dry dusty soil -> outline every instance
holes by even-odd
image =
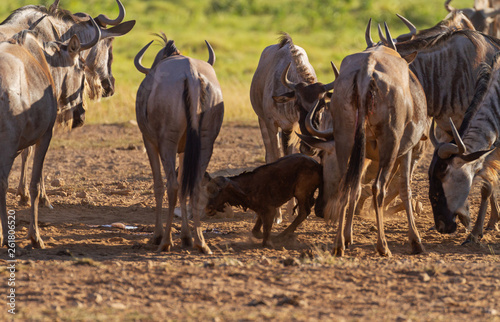
[[[334,229],[312,214],[297,230],[294,238],[267,248],[250,235],[255,214],[236,209],[233,219],[220,215],[202,220],[206,239],[214,255],[202,255],[195,250],[181,248],[179,239],[180,221],[177,217],[174,224],[174,247],[170,253],[157,253],[155,247],[148,243],[154,224],[154,201],[151,172],[138,129],[132,124],[85,126],[70,133],[57,133],[47,154],[45,172],[47,186],[54,209],[40,208],[41,233],[46,245],[46,249],[32,249],[26,238],[29,220],[29,207],[19,205],[14,193],[19,176],[20,163],[17,159],[9,180],[8,209],[15,211],[17,224],[17,242],[15,282],[15,317],[24,320],[94,320],[111,321],[134,320],[248,321],[259,320],[312,321],[316,320],[341,321],[500,321],[500,231],[487,231],[480,244],[460,245],[468,233],[462,225],[454,235],[441,235],[434,230],[431,210],[427,197],[427,168],[430,158],[429,153],[419,165],[413,180],[413,194],[424,206],[416,221],[427,252],[421,255],[410,255],[406,217],[402,212],[385,219],[386,234],[393,257],[383,258],[375,253],[376,233],[374,216],[369,209],[354,221],[355,241],[343,258],[332,257],[329,252],[332,248]],[[208,171],[239,170],[263,165],[264,153],[259,128],[224,124]],[[0,320],[12,319],[7,304],[9,273],[6,247],[0,250],[0,282],[3,301]],[[478,208],[477,188],[470,199],[473,221]],[[104,227],[117,222],[137,227],[132,230]],[[283,225],[274,225],[273,235],[284,229]]]

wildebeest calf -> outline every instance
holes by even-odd
[[[230,177],[217,177],[211,180],[207,189],[209,196],[207,207],[207,215],[213,215],[217,211],[222,211],[226,203],[255,211],[258,217],[252,232],[255,237],[260,237],[260,229],[263,224],[263,246],[267,245],[272,227],[275,209],[294,197],[298,200],[298,215],[294,220],[278,237],[282,237],[294,232],[297,226],[305,220],[309,213],[314,202],[314,193],[317,188],[322,189],[322,166],[310,157],[300,154],[293,154],[284,157],[274,162],[257,168],[250,172],[245,172],[239,175]]]

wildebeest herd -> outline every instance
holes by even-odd
[[[378,28],[379,43],[372,40],[370,19],[365,32],[366,50],[344,57],[339,70],[332,64],[335,79],[327,84],[320,83],[304,49],[294,44],[290,35],[283,33],[278,44],[269,45],[262,53],[250,87],[250,99],[258,119],[265,148],[266,165],[237,176],[212,178],[206,172],[223,119],[224,109],[222,90],[214,71],[215,52],[207,41],[208,61],[203,61],[184,56],[164,34],[159,35],[164,44],[149,68],[142,65],[142,59],[151,42],[138,52],[134,62],[138,71],[145,74],[136,97],[136,116],[153,174],[156,219],[152,243],[167,251],[173,246],[171,230],[178,198],[182,214],[181,239],[183,246],[193,246],[205,253],[212,253],[203,238],[201,219],[232,205],[255,211],[258,217],[251,234],[263,240],[263,246],[272,245],[270,233],[274,221],[280,223],[280,207],[288,201],[290,213],[297,202],[298,216],[276,239],[292,234],[314,207],[316,215],[338,225],[332,253],[340,257],[353,241],[353,219],[368,196],[372,196],[377,223],[377,252],[383,256],[391,256],[384,234],[384,213],[389,202],[399,195],[408,220],[411,253],[423,253],[424,249],[416,226],[410,185],[412,174],[428,142],[435,147],[429,171],[429,197],[434,215],[435,229],[440,233],[454,233],[457,228],[457,219],[467,227],[471,224],[467,198],[475,178],[482,180],[481,203],[476,222],[466,242],[480,242],[489,203],[492,211],[487,228],[496,229],[499,217],[495,192],[500,168],[500,153],[497,148],[500,129],[499,77],[500,69],[500,43],[493,22],[498,10],[454,9],[447,0],[444,5],[450,14],[432,28],[419,31],[410,21],[398,15],[410,32],[393,38],[387,25]],[[1,245],[7,244],[7,212],[6,197],[9,174],[14,160],[22,151],[25,164],[30,147],[35,146],[30,188],[31,217],[28,235],[34,247],[44,248],[37,224],[39,203],[50,204],[44,192],[42,174],[43,163],[56,122],[71,122],[73,127],[81,126],[85,121],[84,94],[92,99],[114,95],[114,79],[111,71],[113,38],[127,34],[136,21],[123,22],[126,10],[120,0],[116,0],[120,11],[118,18],[112,19],[102,14],[94,18],[84,13],[73,14],[60,8],[57,0],[50,7],[26,6],[15,10],[0,26],[0,150],[0,189]],[[165,192],[161,169],[165,172],[168,203],[167,221],[163,227],[162,205]],[[26,173],[18,188],[22,202],[27,202]],[[194,225],[194,242],[188,223],[191,215]]]

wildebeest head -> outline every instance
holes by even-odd
[[[476,152],[466,155],[466,148],[453,123],[450,119],[454,140],[457,143],[438,143],[434,133],[434,122],[433,122],[430,133],[431,142],[434,144],[435,150],[429,169],[429,196],[433,211],[436,229],[441,233],[452,233],[456,231],[457,227],[456,220],[457,216],[464,226],[468,227],[470,223],[469,205],[467,200],[475,174],[478,169],[478,165],[475,161],[492,150]]]
[[[229,203],[230,204],[235,205],[244,206],[244,202],[245,194],[234,182],[229,179],[222,176],[219,176],[209,181],[206,187],[208,195],[208,201],[206,207],[206,214],[210,216],[214,215],[218,212],[224,212],[225,205]]]
[[[471,22],[475,29],[481,32],[485,33],[489,33],[490,25],[494,23],[495,17],[500,13],[500,9],[488,8],[467,8],[459,9],[453,8],[450,4],[451,0],[446,0],[444,5],[446,10],[450,13],[446,18],[448,18],[456,12],[462,12]]]
[[[322,112],[326,106],[325,99],[331,97],[329,91],[333,89],[334,85],[334,81],[328,84],[324,84],[320,82],[309,84],[305,82],[293,83],[288,78],[288,73],[291,65],[290,62],[283,71],[281,78],[282,84],[290,90],[290,91],[278,96],[273,96],[273,100],[277,103],[286,103],[293,100],[296,108],[299,112],[299,127],[302,134],[311,135],[317,135],[316,132],[311,132],[313,129],[318,127]],[[305,154],[310,155],[314,154],[314,152],[307,144],[300,144],[300,151]],[[332,66],[336,78],[338,75],[338,70],[332,62]],[[314,126],[310,126],[311,122]]]

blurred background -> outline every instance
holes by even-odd
[[[213,47],[217,58],[214,67],[221,85],[225,102],[225,122],[235,122],[247,125],[258,125],[257,119],[250,104],[249,95],[250,83],[261,53],[266,46],[277,43],[280,31],[289,32],[295,44],[305,49],[320,81],[324,83],[330,82],[335,78],[330,66],[331,60],[339,67],[344,56],[366,49],[364,34],[369,17],[373,18],[372,34],[374,41],[378,41],[376,23],[387,22],[394,37],[408,30],[396,16],[396,12],[409,19],[419,30],[433,26],[448,14],[444,6],[444,0],[435,1],[411,0],[345,0],[167,0],[121,0],[126,9],[126,20],[137,20],[136,25],[130,33],[114,40],[114,52],[113,73],[116,79],[116,91],[114,97],[104,98],[99,102],[88,101],[87,123],[102,124],[120,123],[135,119],[135,99],[137,90],[144,75],[135,69],[133,59],[140,49],[150,41],[158,38],[155,33],[164,32],[169,39],[173,39],[181,53],[202,60],[207,60],[208,54],[204,40],[208,40]],[[85,12],[94,17],[101,13],[113,18],[119,14],[115,0],[61,0],[59,7],[74,12]],[[0,21],[4,21],[14,9],[31,4],[50,6],[53,0],[18,0],[0,2]],[[143,60],[144,66],[149,67],[160,48],[160,42],[156,42],[146,54]],[[474,0],[455,0],[450,3],[455,8],[474,7]]]

